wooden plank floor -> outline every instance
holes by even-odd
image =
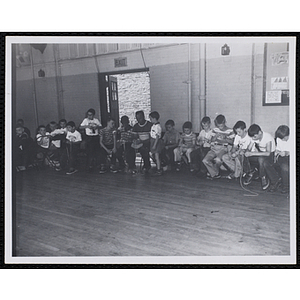
[[[212,181],[195,177],[185,170],[179,173],[167,172],[161,177],[144,176],[140,174],[134,177],[130,175],[108,173],[104,174],[80,172],[70,175],[46,169],[41,171],[32,170],[17,174],[16,186],[17,220],[17,256],[196,256],[233,256],[290,255],[290,244],[289,231],[290,225],[289,198],[277,192],[273,194],[262,192],[258,183],[253,183],[250,189],[257,189],[260,194],[256,197],[243,196],[246,192],[241,189],[238,182],[225,179]]]

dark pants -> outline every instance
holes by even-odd
[[[77,161],[77,155],[79,151],[80,147],[80,145],[79,144],[75,144],[71,143],[72,144],[66,144],[66,149],[68,156],[68,168],[71,169],[75,169],[76,159]]]
[[[275,168],[278,169],[279,172],[281,176],[283,185],[284,186],[288,187],[289,185],[289,156],[285,156],[283,157],[279,156],[277,161],[275,165]]]
[[[195,167],[195,169],[200,171],[202,172],[206,172],[206,168],[202,161],[209,151],[210,149],[210,147],[201,147],[191,152],[191,162]]]
[[[94,160],[97,165],[98,156],[100,145],[99,136],[86,136],[86,145],[87,163],[87,167],[90,167],[94,166],[92,164]]]
[[[261,178],[265,176],[267,176],[270,180],[273,185],[279,178],[278,174],[275,169],[274,166],[274,153],[271,153],[270,156],[259,156],[245,157],[244,160],[244,170],[245,172],[249,172],[253,169],[251,165],[256,164],[258,164],[259,176]]]
[[[144,162],[143,168],[149,169],[151,168],[150,159],[150,154],[149,156],[150,148],[150,140],[146,140],[148,141],[143,141],[143,145],[142,147],[138,149],[138,151],[141,155]]]
[[[125,157],[125,160],[128,165],[129,169],[131,169],[131,170],[135,168],[135,148],[134,150],[131,146],[131,142],[128,142],[120,146],[117,150],[117,156],[120,157]],[[123,167],[122,164],[121,167]],[[125,164],[124,165],[125,167]]]
[[[163,148],[161,154],[161,158],[162,164],[167,165],[174,164],[174,149],[176,148],[171,148],[167,149]]]
[[[116,153],[113,153],[112,151],[111,163],[112,165],[116,165],[116,160],[118,160],[120,168],[124,168],[125,167],[125,163],[123,157],[123,152],[121,151],[117,151],[120,149],[117,149]],[[106,158],[108,154],[105,149],[101,147],[100,150],[100,163],[102,164],[106,164]],[[106,148],[110,150],[112,150],[114,145],[112,144],[110,145],[105,145]]]

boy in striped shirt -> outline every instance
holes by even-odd
[[[195,149],[196,141],[196,134],[192,132],[192,123],[188,121],[183,124],[183,132],[180,138],[178,147],[174,149],[174,158],[175,162],[177,165],[176,170],[178,171],[180,170],[181,162],[181,158],[182,160],[184,154],[186,155],[189,165],[191,162],[191,152]]]
[[[208,171],[208,179],[212,179],[221,178],[219,173],[220,167],[223,163],[222,158],[224,154],[228,153],[228,145],[232,145],[235,135],[232,129],[226,126],[226,120],[224,115],[218,115],[214,121],[216,126],[213,130],[211,142],[211,150],[207,154],[203,160],[203,163],[206,167]]]

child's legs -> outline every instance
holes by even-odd
[[[281,176],[283,185],[287,187],[289,186],[289,156],[285,156],[283,157],[279,157],[278,159],[278,163],[280,167]]]
[[[191,163],[191,154],[194,149],[195,148],[187,148],[185,153],[188,159],[188,162]]]
[[[198,169],[200,169],[201,155],[201,149],[199,148],[194,150],[193,150],[190,155],[191,159],[191,163]]]
[[[136,150],[131,147],[131,143],[126,143],[125,146],[125,159],[128,165],[129,169],[134,169],[135,167],[135,159],[136,158],[135,151]]]
[[[220,167],[223,163],[222,157],[228,152],[227,149],[228,148],[224,148],[215,153],[218,155],[216,156],[215,161],[216,166],[218,169],[218,171]]]
[[[119,165],[120,168],[124,168],[125,167],[125,163],[123,158],[124,148],[122,144],[121,147],[120,145],[118,149],[117,147],[116,158],[118,159]]]
[[[270,156],[264,157],[263,161],[263,165],[266,173],[272,184],[273,184],[279,180],[279,176],[274,167],[274,162],[273,164],[274,158],[274,153],[271,153]]]
[[[161,168],[160,153],[154,153],[155,158],[156,162],[157,170],[160,170]]]
[[[174,152],[174,161],[176,162],[180,162],[181,160],[180,148],[178,147],[176,148],[175,148],[173,152]]]
[[[231,158],[230,154],[228,153],[227,153],[223,155],[222,159],[224,163],[231,171],[235,171],[235,159]]]
[[[140,153],[144,162],[144,166],[142,166],[146,169],[150,169],[151,168],[150,161],[149,150],[150,152],[150,139],[149,141],[145,141],[144,140],[143,145],[139,150]]]
[[[202,161],[210,175],[213,177],[217,175],[218,175],[218,170],[213,162],[217,155],[213,150],[210,150],[207,154]]]
[[[79,145],[75,145],[74,144],[70,145],[66,145],[69,146],[69,169],[73,169],[75,168],[75,164],[76,162],[77,156],[79,149]]]

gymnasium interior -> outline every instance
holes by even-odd
[[[259,180],[244,188],[240,178],[233,180],[226,178],[211,180],[194,176],[185,166],[179,172],[167,169],[161,177],[141,174],[141,156],[136,156],[137,174],[87,172],[84,167],[85,151],[83,146],[80,153],[78,172],[69,176],[46,165],[42,168],[33,167],[25,171],[17,172],[12,157],[8,161],[7,183],[10,191],[8,210],[11,219],[8,235],[7,254],[11,262],[104,263],[173,263],[201,264],[206,263],[290,263],[295,257],[295,165],[290,164],[290,194],[263,192]],[[201,119],[208,115],[212,121],[220,114],[225,115],[227,126],[231,128],[241,119],[249,126],[255,123],[274,137],[276,129],[282,124],[290,127],[290,136],[295,144],[295,41],[291,38],[214,37],[182,38],[159,37],[153,38],[98,37],[92,39],[78,37],[11,39],[9,51],[11,60],[11,87],[9,128],[13,137],[17,120],[22,119],[34,138],[39,125],[65,119],[79,126],[89,109],[93,108],[102,125],[112,116],[119,127],[122,115],[128,115],[132,126],[135,122],[135,111],[143,110],[148,121],[150,111],[159,111],[162,128],[168,119],[174,120],[176,130],[182,132],[183,122],[191,121],[194,133],[201,132]]]

